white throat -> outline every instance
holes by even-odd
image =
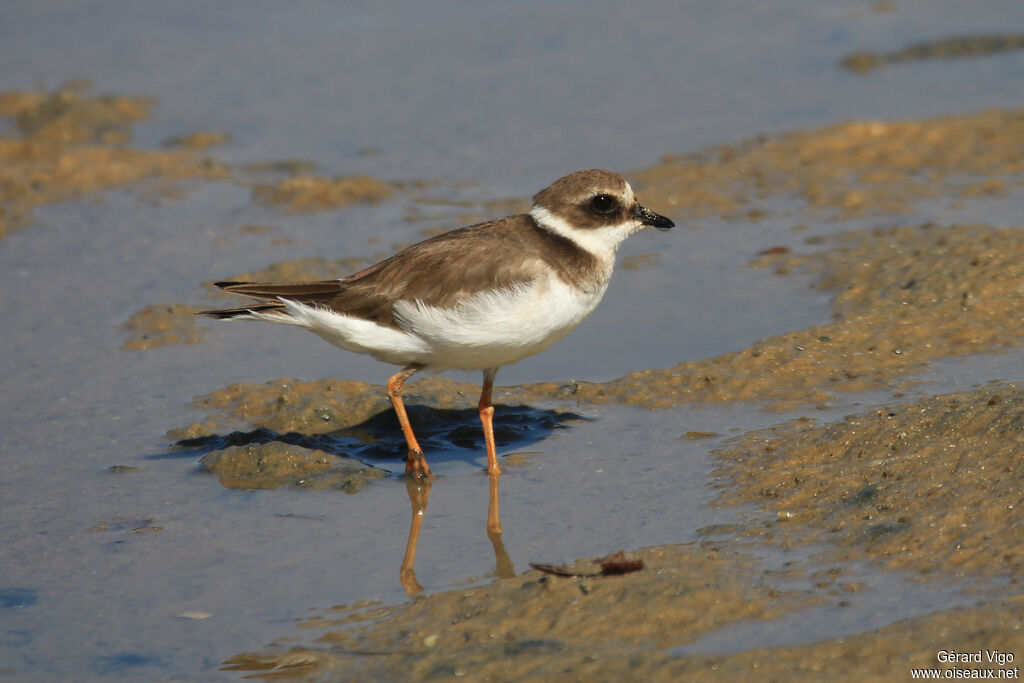
[[[621,224],[589,229],[574,228],[563,219],[554,215],[546,207],[534,206],[529,214],[540,226],[568,239],[584,250],[592,254],[610,269],[614,262],[615,256],[620,244],[629,236],[643,227],[639,220],[633,219]]]

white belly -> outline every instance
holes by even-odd
[[[514,288],[484,292],[449,309],[428,306],[420,301],[400,301],[393,307],[400,329],[384,327],[371,322],[322,309],[285,301],[290,317],[276,316],[265,318],[305,327],[336,346],[359,353],[365,353],[383,361],[400,365],[418,363],[436,370],[453,369],[484,369],[507,365],[544,350],[570,332],[592,312],[601,299],[607,286],[607,281],[594,292],[584,292],[569,286],[552,276],[548,280]]]

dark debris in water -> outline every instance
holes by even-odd
[[[600,570],[596,572],[589,572],[576,569],[570,566],[530,563],[530,567],[547,574],[569,578],[585,578],[620,575],[640,571],[644,568],[644,560],[637,558],[627,558],[624,551],[619,551],[611,555],[591,561],[600,566]]]

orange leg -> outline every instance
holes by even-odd
[[[484,370],[482,390],[478,406],[480,418],[483,428],[488,459],[488,473],[492,475],[502,473],[498,464],[493,429],[493,420],[494,408],[492,402],[492,394],[493,384],[498,368]]]
[[[403,385],[412,375],[422,369],[420,365],[412,364],[390,378],[387,383],[388,394],[398,418],[408,446],[408,455],[406,461],[406,474],[417,478],[432,477],[431,473],[423,452],[416,439],[410,424],[401,396]]]

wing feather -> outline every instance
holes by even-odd
[[[343,279],[291,284],[272,283],[216,282],[225,291],[267,301],[287,300],[328,308],[336,312],[365,319],[390,327],[397,327],[393,307],[399,300],[418,301],[428,306],[449,309],[480,291],[501,290],[527,285],[545,274],[549,265],[568,282],[570,272],[580,273],[579,267],[593,266],[594,258],[567,240],[540,229],[529,215],[517,215],[452,231],[413,245],[383,261]],[[237,317],[259,308],[261,312],[286,312],[281,303],[269,303],[254,307],[202,312],[215,317]],[[552,252],[560,258],[553,261]]]

